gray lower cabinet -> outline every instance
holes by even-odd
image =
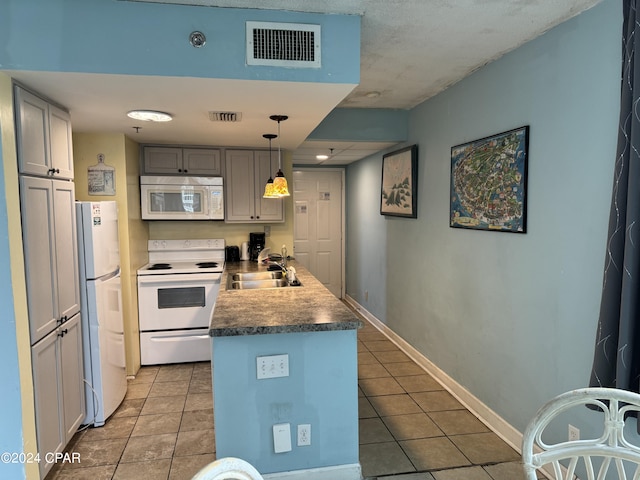
[[[268,151],[238,150],[226,150],[225,159],[225,223],[273,223],[284,222],[284,203],[282,199],[264,199],[263,195],[266,182],[271,177],[275,176],[277,169],[277,161],[271,161]]]
[[[61,452],[79,427],[85,415],[83,357],[80,312],[32,346],[32,367],[35,403],[38,450],[40,454],[40,476],[42,479],[53,466],[51,453]]]

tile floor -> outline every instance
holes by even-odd
[[[469,412],[462,405],[367,321],[358,334],[360,445],[360,459],[364,478],[374,480],[518,480],[523,478],[518,454]],[[54,467],[45,480],[122,480],[137,479],[188,480],[201,468],[215,458],[210,364],[204,363],[142,367],[134,380],[130,380],[124,402],[104,426],[77,432],[66,451],[80,453],[81,464],[67,464]]]

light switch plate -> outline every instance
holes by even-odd
[[[291,434],[290,425],[288,422],[283,424],[277,424],[273,425],[274,451],[276,453],[281,453],[288,452],[292,450]]]
[[[262,356],[257,357],[257,379],[264,379],[281,377],[285,377],[289,376],[289,359],[288,354],[284,354],[280,355]]]

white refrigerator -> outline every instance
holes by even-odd
[[[82,328],[83,337],[86,409],[87,413],[83,425],[102,426],[124,399],[127,387],[125,363],[124,334],[121,289],[119,245],[116,201],[106,201],[104,202],[76,202],[80,265]]]

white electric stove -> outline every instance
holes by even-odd
[[[147,365],[207,361],[211,360],[210,340],[208,334],[210,321],[220,287],[221,276],[224,269],[225,243],[223,239],[189,239],[185,240],[152,240],[148,241],[149,263],[137,270],[141,359],[142,365]]]

